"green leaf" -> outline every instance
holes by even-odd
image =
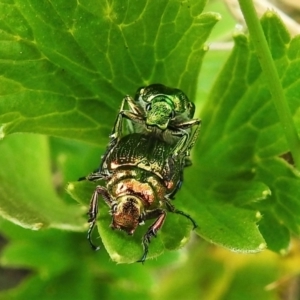
[[[214,14],[200,15],[205,1],[180,2],[151,0],[117,2],[97,0],[76,1],[48,0],[1,0],[0,9],[3,17],[0,21],[0,111],[1,135],[6,137],[0,141],[0,206],[9,212],[8,217],[32,229],[42,222],[47,226],[82,231],[77,233],[53,229],[35,231],[28,230],[0,218],[0,277],[9,280],[5,268],[13,268],[16,276],[22,274],[18,268],[30,269],[30,273],[16,288],[0,291],[0,299],[51,299],[98,299],[175,299],[278,299],[278,291],[290,293],[299,273],[298,241],[290,244],[290,236],[299,235],[299,173],[280,157],[289,150],[285,141],[252,45],[244,35],[235,35],[236,45],[226,65],[213,88],[208,102],[204,93],[194,99],[196,85],[205,91],[225,59],[224,50],[210,59],[210,66],[196,84],[205,46],[201,42],[197,48],[198,36],[207,35],[218,17]],[[108,208],[100,199],[100,214],[97,224],[100,234],[95,229],[93,242],[105,245],[97,252],[91,251],[82,228],[87,219],[81,217],[88,209],[88,203],[96,185],[90,182],[72,182],[96,168],[108,142],[108,136],[117,113],[120,100],[126,94],[133,95],[137,87],[155,81],[182,88],[193,99],[203,120],[203,127],[193,153],[193,165],[185,170],[183,186],[173,203],[177,208],[191,215],[198,223],[197,233],[210,243],[195,236],[182,251],[165,251],[179,248],[186,242],[191,230],[191,223],[184,217],[169,213],[162,229],[151,242],[149,257],[153,258],[163,253],[158,259],[147,261],[145,265],[115,264],[107,253],[116,261],[130,263],[140,258],[142,253],[141,239],[148,225],[139,228],[133,237],[111,230]],[[263,25],[292,111],[299,130],[299,37],[290,39],[279,19],[270,12],[263,19]],[[284,254],[291,248],[292,256],[282,258],[268,250],[256,255],[238,255],[221,247],[215,247],[212,243],[240,252],[259,252],[266,244],[269,249]],[[17,131],[34,132],[59,136],[67,139],[20,135],[6,136]],[[79,202],[75,204],[64,193],[67,181],[72,181],[67,191]]]
[[[73,1],[57,1],[17,0],[12,3],[3,3],[0,7],[0,13],[8,17],[0,24],[1,59],[0,66],[0,112],[1,136],[16,132],[33,132],[81,140],[100,145],[105,144],[122,97],[129,93],[133,94],[139,86],[153,82],[162,82],[168,85],[182,88],[193,98],[195,94],[198,75],[205,50],[204,43],[212,28],[220,16],[212,13],[201,14],[205,1],[192,1],[184,3],[176,1],[131,1],[119,5],[110,1],[87,1],[83,4]],[[153,22],[154,15],[157,21]]]
[[[82,5],[76,2],[17,0],[11,4],[4,3],[0,8],[10,17],[0,23],[0,41],[2,45],[0,107],[1,136],[16,132],[34,132],[85,141],[105,148],[110,130],[122,97],[127,94],[133,95],[138,86],[152,82],[161,82],[167,85],[182,88],[193,100],[200,66],[207,48],[204,43],[219,16],[212,13],[201,14],[205,1],[194,1],[181,3],[174,1],[130,1],[121,6],[111,2],[98,3],[91,0]],[[298,208],[295,200],[298,196],[296,189],[299,179],[286,165],[279,168],[275,162],[278,156],[288,151],[278,119],[252,46],[245,35],[237,34],[233,51],[216,82],[201,114],[203,128],[193,153],[193,166],[187,169],[182,191],[178,192],[174,205],[194,218],[199,226],[196,232],[209,241],[241,252],[255,252],[265,248],[265,241],[270,242],[270,248],[276,251],[286,249],[288,237],[286,228],[298,234],[299,219],[289,217],[289,210]],[[44,184],[27,193],[28,183],[15,184],[16,172],[12,175],[5,170],[2,192],[6,200],[12,195],[18,199],[26,196],[31,205],[16,217],[11,206],[5,209],[7,216],[28,227],[41,223],[47,226],[58,227],[79,224],[78,231],[82,228],[83,220],[74,220],[74,215],[79,216],[79,207],[74,211],[67,205],[59,205],[48,176]],[[261,20],[294,117],[299,114],[298,52],[299,38],[291,40],[276,14],[269,13]],[[120,232],[111,233],[108,209],[102,202],[98,225],[103,244],[113,259],[119,262],[132,262],[141,257],[141,239],[145,231],[142,226],[133,238],[129,237]],[[167,249],[177,249],[187,240],[192,225],[182,216],[169,214],[161,233],[151,244],[149,257],[155,257]],[[86,208],[95,186],[84,183],[72,183],[70,193]],[[296,193],[292,195],[284,193],[284,184],[279,184],[267,172],[269,163],[274,169],[274,178],[284,173],[285,183],[292,181],[291,190]],[[282,230],[277,244],[266,227],[282,223]],[[81,171],[79,158],[72,157],[75,162],[66,164],[77,174]],[[267,216],[260,232],[257,224],[262,214]],[[31,161],[24,163],[24,171],[38,163]],[[285,209],[279,212],[275,204],[285,202]],[[26,172],[39,175],[32,182],[42,181],[41,172]],[[37,199],[46,199],[39,208],[36,213]],[[41,214],[41,222],[37,222],[32,217]],[[15,158],[7,156],[6,164]],[[35,145],[33,139],[26,144]],[[72,171],[65,173],[69,179]],[[20,207],[25,201],[17,202]],[[158,21],[153,23],[153,15]]]
[[[73,205],[67,205],[58,197],[51,183],[51,168],[49,158],[48,139],[42,136],[24,135],[9,136],[5,141],[0,141],[0,166],[0,179],[1,183],[0,190],[0,215],[5,218],[23,227],[37,230],[38,229],[49,227],[72,230],[83,230],[84,221],[81,216],[82,212],[79,208]]]
[[[205,178],[186,176],[186,180],[183,187],[182,196],[179,192],[176,201],[176,207],[189,213],[196,221],[198,225],[196,232],[209,241],[238,252],[257,252],[263,250],[266,246],[265,242],[260,233],[256,223],[260,220],[261,216],[259,212],[236,206],[247,205],[248,201],[253,202],[264,199],[269,195],[269,190],[266,185],[255,182],[251,183],[246,186],[244,182],[235,181],[235,184],[228,182],[224,182],[219,186],[211,187]],[[193,166],[197,172],[197,167]]]
[[[105,205],[103,200],[99,197],[98,229],[100,237],[105,248],[112,260],[121,263],[133,263],[137,261],[141,258],[143,253],[142,243],[142,238],[151,224],[150,220],[143,226],[138,227],[133,236],[129,236],[124,232],[118,231],[114,231],[110,228],[111,218],[107,205]],[[188,241],[192,226],[191,222],[184,217],[180,215],[169,213],[162,229],[157,237],[152,239],[150,244],[148,258],[154,258],[162,254],[166,250],[172,250],[180,248]],[[72,182],[69,185],[67,190],[72,197],[83,204],[85,200],[86,208],[96,185],[95,183],[87,182]],[[176,228],[176,234],[174,234],[174,228]],[[94,243],[99,242],[95,238]]]
[[[273,215],[273,212],[263,211],[263,217],[259,224],[260,231],[264,237],[269,249],[283,255],[287,254],[290,244],[290,233],[287,227],[283,225],[279,217]]]
[[[281,159],[277,158],[278,159],[264,159],[259,165],[257,176],[264,179],[273,191],[270,203],[269,211],[273,214],[275,219],[281,224],[283,224],[287,227],[294,233],[298,235],[300,234],[300,220],[298,212],[300,211],[299,196],[299,190],[300,176],[298,171]],[[288,246],[286,242],[285,249]]]
[[[176,1],[131,1],[118,6],[115,2],[95,1],[88,1],[83,4],[73,1],[55,1],[17,0],[13,3],[3,3],[0,8],[8,17],[0,25],[0,40],[2,52],[0,87],[0,111],[1,137],[17,132],[33,132],[80,140],[104,147],[108,141],[108,136],[122,98],[128,93],[132,95],[139,86],[153,82],[161,82],[167,85],[182,88],[192,99],[196,93],[196,84],[203,57],[207,49],[205,42],[215,24],[220,18],[218,14],[212,13],[201,14],[205,1],[180,2]],[[111,238],[107,209],[100,213],[99,226],[101,236],[108,251],[116,260],[126,262],[136,261],[141,255],[141,238],[144,233],[140,230],[130,243],[127,236],[117,233],[115,240]],[[148,257],[155,257],[165,249],[179,248],[186,241],[192,225],[180,216],[170,216],[164,228],[181,227],[175,239],[163,231],[151,248]],[[81,198],[90,199],[91,194],[76,191],[80,203],[87,203]],[[49,216],[56,215],[53,203],[49,202]],[[69,178],[70,171],[65,173],[65,165],[58,160],[57,164],[64,170],[63,174]],[[77,170],[72,166],[81,164],[82,156],[69,168],[77,174]],[[27,215],[19,215],[17,219],[30,219]],[[69,215],[65,215],[65,224],[68,224]],[[11,195],[13,191],[8,191],[7,195]],[[153,22],[154,15],[157,21]]]
[[[250,194],[248,209],[261,211],[263,218],[261,231],[270,249],[275,251],[284,252],[288,245],[289,235],[287,228],[291,231],[299,234],[299,218],[300,208],[298,204],[300,180],[297,172],[277,157],[288,151],[288,149],[279,120],[274,107],[256,56],[251,45],[246,36],[237,33],[235,37],[235,46],[212,91],[202,113],[203,123],[203,129],[194,153],[194,161],[198,168],[199,179],[198,186],[202,182],[206,182],[206,189],[215,190],[219,182],[225,181],[235,191],[242,180],[244,183],[240,187],[257,182],[265,183],[265,197],[271,190],[271,195],[267,201],[252,202]],[[282,80],[282,85],[292,112],[295,117],[298,113],[300,83],[297,76],[299,68],[299,38],[297,37],[291,40],[283,24],[275,13],[269,12],[262,18],[262,24],[279,74]],[[227,204],[244,205],[247,199],[235,200],[228,196]],[[271,228],[279,230],[276,243]],[[205,197],[207,203],[214,203],[215,197]],[[222,197],[226,196],[226,192]]]

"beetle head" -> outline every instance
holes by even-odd
[[[126,195],[118,198],[116,203],[112,204],[111,209],[112,219],[111,228],[116,229],[122,230],[126,232],[130,235],[132,235],[136,229],[138,225],[142,222],[141,217],[143,209],[143,205],[141,200],[138,197],[130,195]]]
[[[166,130],[169,124],[169,121],[175,117],[175,114],[174,105],[171,99],[164,95],[159,95],[154,98],[153,98],[151,102],[146,105],[146,125],[149,126],[155,126],[162,130]]]

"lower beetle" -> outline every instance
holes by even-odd
[[[168,144],[160,139],[139,133],[134,133],[125,136],[119,139],[112,140],[105,153],[102,159],[102,163],[98,171],[87,176],[86,179],[91,181],[102,180],[105,182],[105,186],[98,185],[90,200],[89,217],[90,227],[88,233],[88,239],[93,249],[98,249],[91,240],[91,234],[96,222],[98,210],[98,199],[100,195],[109,207],[112,217],[111,228],[122,230],[131,235],[134,233],[138,225],[142,225],[146,220],[155,219],[153,223],[147,230],[142,240],[142,243],[144,251],[142,256],[138,262],[145,262],[148,252],[148,246],[152,237],[156,235],[159,230],[162,226],[166,217],[167,212],[170,212],[183,215],[191,221],[195,229],[197,225],[194,220],[187,214],[175,208],[171,203],[170,199],[174,197],[181,185],[183,168],[185,163],[185,148],[174,157],[174,146]]]

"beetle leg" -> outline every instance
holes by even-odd
[[[142,116],[143,115],[143,111],[142,110],[139,106],[135,104],[135,102],[133,98],[129,96],[127,96],[125,97],[128,105],[131,111],[136,115]]]
[[[136,123],[143,123],[144,125],[145,121],[143,117],[142,117],[144,114],[140,107],[135,104],[133,98],[129,96],[126,96],[125,99],[128,105],[130,110],[124,110],[124,109],[120,111],[120,114],[125,118]]]
[[[191,216],[187,214],[182,211],[176,209],[174,205],[171,204],[168,198],[165,198],[166,208],[167,206],[168,211],[172,212],[173,213],[179,214],[186,217],[187,218],[192,222],[193,226],[193,230],[197,228],[198,227],[196,223]]]
[[[177,143],[176,144],[172,151],[173,155],[173,157],[177,157],[179,155],[183,154],[185,150],[187,144],[189,140],[189,133],[184,130],[181,129],[177,131],[172,133],[172,135],[176,136],[180,136],[181,137]]]
[[[185,130],[191,128],[196,125],[196,126],[200,126],[198,125],[201,124],[201,120],[195,119],[191,119],[193,120],[189,120],[181,123],[176,123],[176,128],[179,128]]]
[[[175,196],[178,191],[181,187],[183,182],[183,169],[181,169],[180,172],[179,176],[180,176],[178,181],[177,182],[175,189],[169,194],[168,193],[168,198],[172,199],[171,200],[175,199]],[[184,163],[184,167],[186,166]]]
[[[92,241],[91,239],[91,235],[95,225],[98,212],[98,194],[97,189],[93,194],[90,203],[89,211],[88,213],[89,217],[88,221],[90,224],[89,229],[87,234],[87,238],[93,250],[99,250],[100,248],[99,246],[95,246]]]
[[[110,136],[111,140],[118,139],[121,134],[122,134],[122,130],[123,118],[126,118],[134,122],[141,123],[145,122],[144,121],[142,117],[143,113],[139,107],[135,104],[133,98],[129,96],[125,96],[122,101],[121,108],[120,108],[118,116],[116,120],[111,134]],[[130,110],[125,110],[125,106],[126,102],[129,107]]]
[[[127,119],[136,123],[139,123],[144,125],[145,123],[144,119],[140,116],[136,114],[129,111],[123,110],[125,111],[120,112],[121,115]]]
[[[136,262],[139,262],[144,263],[146,259],[148,252],[149,248],[148,246],[151,241],[152,236],[156,237],[158,231],[162,226],[166,217],[166,213],[164,210],[160,209],[156,209],[146,213],[145,218],[145,220],[150,219],[157,218],[155,222],[149,227],[146,233],[143,237],[142,242],[144,250],[144,252],[141,258]]]
[[[191,120],[194,122],[187,122],[183,123],[179,124],[179,130],[175,131],[172,132],[172,135],[177,136],[181,136],[181,137],[175,146],[173,150],[173,157],[175,157],[182,154],[186,157],[190,155],[190,151],[194,145],[199,133],[201,121],[197,120]],[[194,129],[191,135],[185,130],[182,127],[190,128],[185,126],[187,126],[186,124],[188,123],[190,127],[192,126],[196,126],[195,131]],[[185,166],[189,166],[191,163],[189,159],[187,157],[185,164]]]
[[[200,130],[201,121],[198,120],[198,121],[197,125],[195,122],[196,127],[192,134],[191,135],[189,140],[188,143],[187,147],[185,151],[186,151],[186,156],[189,156],[190,151],[193,147],[198,137]]]
[[[101,194],[104,200],[108,205],[109,206],[111,206],[112,199],[110,197],[108,191],[104,188],[100,186],[97,186],[95,192],[94,192],[90,201],[89,209],[88,213],[89,217],[88,221],[90,224],[89,229],[87,234],[87,238],[91,246],[94,250],[98,250],[101,248],[98,246],[94,245],[94,244],[91,239],[92,232],[95,226],[97,218],[98,212],[98,200],[99,194]]]
[[[123,98],[121,105],[120,110],[114,125],[113,128],[112,132],[110,136],[111,140],[118,139],[122,132],[122,124],[123,118],[121,112],[125,111],[124,110],[125,104],[127,100],[125,99],[130,96],[127,96]]]
[[[103,174],[102,174],[98,171],[96,171],[92,173],[85,177],[82,177],[77,180],[80,181],[85,180],[92,181],[96,181],[102,179],[103,179]]]

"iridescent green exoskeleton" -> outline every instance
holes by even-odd
[[[155,136],[170,144],[175,146],[174,151],[175,156],[185,148],[187,157],[197,138],[199,132],[201,120],[193,119],[195,111],[195,106],[180,89],[167,87],[161,84],[152,84],[138,89],[134,98],[127,96],[123,99],[118,117],[113,130],[112,139],[119,137],[122,131],[122,123],[124,118],[130,120],[129,128],[131,132],[141,133]],[[129,109],[124,109],[127,105]]]
[[[98,199],[100,195],[110,208],[110,213],[112,216],[111,228],[122,230],[131,235],[133,234],[139,225],[143,225],[146,220],[155,219],[153,223],[147,230],[143,237],[142,242],[144,252],[139,262],[145,262],[148,252],[148,246],[152,237],[156,235],[159,230],[162,226],[166,217],[167,212],[181,214],[190,220],[195,228],[196,224],[192,218],[187,214],[176,209],[171,202],[179,188],[181,184],[185,157],[185,152],[179,152],[175,159],[172,154],[175,147],[155,137],[150,139],[148,135],[137,133],[133,133],[120,138],[113,140],[108,147],[106,152],[103,157],[99,171],[95,172],[85,178],[88,180],[103,180],[104,186],[98,185],[91,199],[89,213],[90,228],[88,232],[88,239],[91,245],[95,249],[99,249],[91,242],[91,234],[96,222],[98,210]]]

